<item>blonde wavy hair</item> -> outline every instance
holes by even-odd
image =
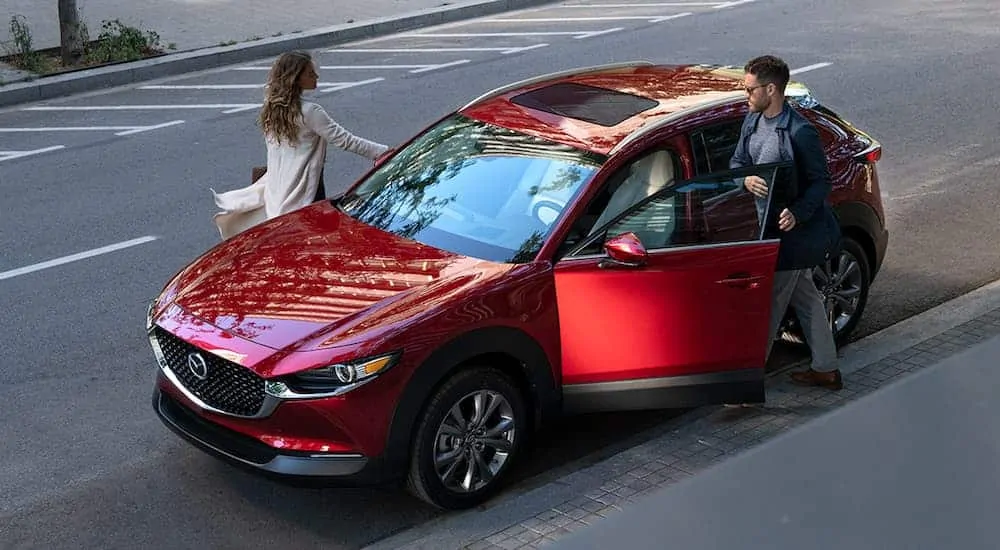
[[[301,96],[303,91],[299,83],[301,75],[313,63],[310,53],[299,51],[283,53],[271,67],[265,89],[265,95],[258,122],[265,135],[272,137],[280,143],[286,140],[294,146],[298,140],[298,119],[301,114]]]

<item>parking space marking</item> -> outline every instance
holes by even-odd
[[[155,105],[105,105],[83,106],[39,106],[22,108],[21,111],[65,111],[69,112],[74,111],[119,111],[142,110],[180,110],[189,109],[193,110],[206,109],[210,110],[244,108],[254,108],[260,106],[258,104],[157,104]]]
[[[643,20],[656,23],[688,16],[693,15],[692,11],[678,14],[674,14],[666,16],[618,16],[596,17],[531,18],[523,19],[512,18],[510,19],[495,19],[483,20],[484,23],[545,23],[568,22],[606,21],[629,20]]]
[[[464,64],[471,62],[469,59],[462,59],[442,64],[395,64],[373,65],[324,65],[319,67],[320,70],[398,70],[410,69],[409,73],[421,73]],[[232,69],[239,71],[249,71],[270,70],[270,66],[247,66]]]
[[[37,133],[60,132],[91,132],[112,131],[118,136],[124,136],[159,129],[184,123],[183,119],[150,126],[82,126],[50,127],[32,127],[6,128],[0,127],[0,133]]]
[[[727,8],[750,3],[754,2],[756,0],[736,0],[734,1],[728,2],[715,6],[714,5],[714,9],[720,9]]]
[[[629,3],[607,4],[563,4],[550,7],[568,9],[597,8],[633,8],[656,7],[717,7],[730,2],[680,2],[678,3]]]
[[[403,37],[421,37],[444,38],[469,38],[492,37],[520,37],[543,36],[572,36],[576,39],[588,38],[602,35],[624,30],[623,26],[614,28],[597,31],[556,31],[534,32],[504,32],[482,33],[435,33],[400,35]]]
[[[326,50],[326,53],[441,53],[464,52],[498,52],[505,55],[515,53],[546,47],[550,44],[541,43],[528,46],[518,47],[479,47],[457,48],[446,47],[438,48],[352,48],[334,49]]]
[[[327,93],[370,84],[380,82],[386,79],[382,77],[378,77],[361,81],[349,82],[319,84],[317,93],[323,94]]]
[[[115,136],[123,136],[136,134],[140,133],[164,128],[181,124],[185,122],[184,120],[176,120],[155,125],[142,127],[137,127],[125,131],[117,132]]]
[[[7,271],[0,272],[0,280],[4,280],[81,260],[136,246],[157,240],[159,237],[151,236],[143,237],[71,255]]]
[[[58,150],[64,149],[65,145],[58,145],[39,149],[24,151],[0,151],[0,162],[11,160]]]
[[[802,67],[789,71],[791,75],[799,74],[827,67],[832,65],[832,63],[826,62],[822,62]]]
[[[188,85],[152,85],[142,86],[137,89],[145,90],[225,90],[248,89],[263,88],[265,83],[256,83],[254,84],[210,84]],[[319,83],[322,85],[334,85],[340,83]]]

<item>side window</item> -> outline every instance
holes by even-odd
[[[779,206],[783,206],[793,194],[790,165],[785,163],[758,166],[697,177],[664,190],[602,227],[576,255],[603,254],[603,245],[610,238],[629,232],[634,233],[648,250],[690,246],[718,244],[754,241],[773,236]],[[759,176],[767,182],[771,192],[767,199],[758,200],[743,188],[743,179],[750,175]],[[761,222],[766,219],[768,230],[763,232]]]
[[[706,174],[728,170],[730,160],[738,142],[743,122],[743,118],[700,129],[691,134],[692,148],[694,153],[696,174]]]
[[[560,255],[571,250],[619,215],[648,197],[674,184],[681,172],[679,163],[675,153],[666,149],[657,149],[642,154],[632,162],[621,168],[607,179],[599,193],[589,203],[586,210],[574,223],[560,249]]]

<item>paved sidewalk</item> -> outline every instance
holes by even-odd
[[[393,16],[456,3],[448,0],[284,0],[278,2],[270,0],[207,1],[201,0],[76,0],[82,19],[87,25],[92,39],[99,33],[102,21],[119,19],[126,24],[158,33],[164,45],[175,44],[178,51],[214,46],[231,41],[241,42],[255,38],[300,32],[316,28]],[[0,24],[0,43],[10,40],[9,23],[11,15],[24,15],[32,32],[36,50],[59,46],[57,0],[2,0],[4,17]]]
[[[851,345],[843,350],[841,367],[845,375],[845,389],[839,392],[802,388],[789,384],[784,373],[769,378],[766,404],[742,408],[702,407],[674,419],[652,439],[608,459],[521,494],[502,496],[484,509],[461,512],[371,545],[368,549],[410,548],[465,548],[476,549],[544,547],[620,511],[622,507],[750,449],[793,427],[825,414],[897,380],[924,369],[1000,334],[1000,282],[995,282]]]
[[[623,511],[556,543],[553,548],[571,550],[616,548],[642,549],[681,548],[688,550],[731,548],[765,548],[769,550],[914,549],[956,548],[994,550],[1000,546],[995,532],[1000,486],[1000,417],[995,412],[996,389],[1000,387],[1000,336],[894,383],[705,472],[625,507]]]

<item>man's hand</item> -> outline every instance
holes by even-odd
[[[792,230],[796,226],[796,221],[795,216],[786,207],[781,213],[779,217],[779,229],[783,231],[788,231]]]
[[[743,183],[746,189],[759,198],[766,198],[768,191],[768,187],[766,182],[761,177],[752,175],[744,178],[744,182]]]

